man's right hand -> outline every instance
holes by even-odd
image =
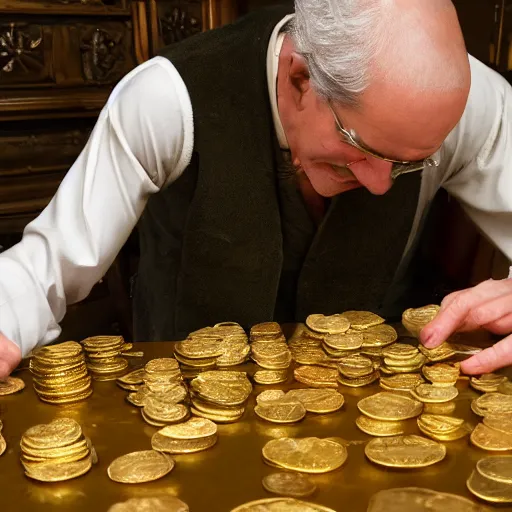
[[[0,333],[0,380],[7,378],[13,370],[17,367],[20,362],[22,358],[22,354],[18,346],[13,342],[8,339]]]

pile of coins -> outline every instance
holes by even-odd
[[[126,344],[122,336],[96,336],[84,339],[82,342],[86,355],[87,366],[92,376],[99,381],[105,381],[114,380],[125,373],[128,366],[128,361],[120,354],[131,347],[131,345]]]
[[[254,410],[257,416],[265,420],[275,423],[293,423],[302,420],[305,416],[307,412],[323,414],[334,412],[340,409],[344,403],[344,399],[343,395],[332,389],[293,389],[286,393],[281,390],[270,390],[260,393],[256,398],[257,404]]]
[[[472,401],[471,407],[474,413],[483,417],[482,422],[477,425],[471,434],[470,440],[476,446],[482,449],[492,451],[501,451],[512,450],[512,395],[506,395],[499,393],[487,393]]]
[[[130,453],[117,458],[108,467],[107,472],[110,479],[119,483],[126,483],[130,484],[151,482],[159,479],[171,472],[175,465],[174,460],[167,454],[153,450],[145,450]]]
[[[323,343],[324,335],[313,331],[306,326],[301,324],[292,335],[288,343],[288,346],[292,355],[292,359],[297,363],[301,365],[306,365],[323,364],[335,366],[336,360],[328,356],[322,347]]]
[[[477,462],[476,467],[467,481],[467,486],[470,492],[480,499],[493,503],[512,503],[512,456],[495,456],[481,459]]]
[[[402,343],[394,343],[394,344],[382,350],[382,354],[384,359],[380,369],[384,374],[410,373],[415,372],[420,370],[427,360],[426,356],[420,353],[418,348],[408,344]]]
[[[345,357],[338,362],[338,374],[337,379],[342,384],[351,387],[359,387],[371,384],[372,383],[379,379],[380,374],[373,361],[369,358],[360,354],[354,354]]]
[[[288,379],[288,369],[292,360],[292,356],[287,344],[285,337],[279,324],[275,322],[258,323],[252,327],[250,332],[251,350],[251,357],[259,369],[254,373],[253,378],[256,383],[264,385],[278,384],[284,382]]]
[[[388,392],[382,392],[362,399],[358,402],[357,406],[362,415],[356,419],[356,424],[360,430],[370,435],[379,437],[394,436],[404,434],[406,425],[405,420],[419,416],[423,409],[423,404],[406,396]]]
[[[285,438],[274,439],[266,443],[262,450],[263,459],[267,463],[272,466],[284,469],[315,474],[330,472],[342,466],[345,462],[347,458],[347,451],[346,447],[330,439],[322,439],[314,437],[302,438]]]
[[[237,322],[223,322],[211,327],[206,327],[190,333],[186,340],[177,343],[174,350],[176,359],[185,367],[203,370],[217,367],[220,368],[236,366],[244,363],[248,357],[250,349],[247,336],[244,330]]]
[[[216,443],[218,438],[217,433],[217,425],[213,422],[207,419],[198,417],[194,417],[186,422],[177,425],[167,426],[157,432],[152,436],[151,443],[153,449],[162,452],[173,454],[182,454],[199,452],[213,447]]]
[[[93,456],[90,443],[84,436],[80,425],[72,419],[62,418],[49,423],[32,427],[25,432],[21,440],[21,460],[27,476],[33,479],[45,482],[53,482],[67,480],[83,475],[89,471],[93,462]]]
[[[252,391],[252,386],[245,372],[227,371],[207,371],[202,373],[192,380],[190,384],[191,411],[194,415],[208,419],[220,423],[230,423],[239,420],[244,414],[246,403]]]
[[[88,398],[92,394],[91,377],[88,372],[82,346],[78,343],[70,341],[54,345],[43,347],[34,354],[30,361],[30,370],[33,376],[33,386],[39,398],[45,402],[55,404],[70,403]]]

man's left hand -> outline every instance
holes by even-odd
[[[493,333],[503,335],[509,335],[497,343],[461,363],[461,369],[467,374],[479,374],[491,372],[496,369],[512,364],[512,309],[512,278],[502,280],[488,280],[472,288],[452,293],[442,301],[440,311],[434,320],[424,327],[420,334],[421,342],[428,348],[433,348],[439,345],[455,332],[469,331],[483,328]]]

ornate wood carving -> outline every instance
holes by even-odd
[[[181,5],[176,5],[167,9],[159,16],[160,30],[164,44],[167,45],[180,41],[202,31],[202,23],[200,15],[192,14],[192,5]]]
[[[0,0],[0,12],[40,13],[49,14],[82,14],[105,15],[125,15],[129,14],[128,0]]]

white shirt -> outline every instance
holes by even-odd
[[[104,275],[139,219],[149,197],[178,178],[190,162],[193,145],[193,124],[192,107],[185,84],[172,64],[166,58],[156,57],[132,71],[118,84],[100,115],[86,147],[69,171],[48,207],[26,228],[21,242],[0,255],[0,332],[20,346],[23,355],[27,355],[34,347],[48,343],[60,335],[59,323],[65,315],[66,306],[86,297],[95,283]],[[494,243],[512,260],[512,119],[511,88],[505,80],[475,59],[471,58],[472,86],[465,114],[442,146],[440,166],[423,173],[419,203],[410,243],[425,207],[441,186],[460,200],[469,215]],[[285,19],[276,28],[269,43],[268,60],[269,91],[277,133],[281,131],[275,92],[278,56],[279,31]],[[280,136],[281,146],[287,146],[283,131]]]

